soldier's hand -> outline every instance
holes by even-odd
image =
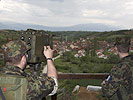
[[[105,79],[101,84],[101,85],[105,85],[106,81]]]
[[[43,52],[46,58],[53,58],[53,50],[49,47],[51,46],[44,46],[44,51]]]

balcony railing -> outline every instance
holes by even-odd
[[[58,76],[58,80],[69,79],[105,79],[107,77],[108,73],[59,73]],[[51,100],[57,100],[57,94],[56,94],[52,96],[51,95]],[[46,98],[41,99],[44,100],[46,100]]]

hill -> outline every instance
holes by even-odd
[[[41,25],[29,24],[18,23],[10,22],[6,22],[2,23],[1,21],[0,25],[0,29],[8,29],[21,30],[25,30],[29,28],[41,30],[56,31],[101,31],[99,32],[106,31],[111,31],[118,30],[121,28],[113,26],[109,25],[108,25],[97,23],[83,24],[75,25],[67,27],[57,27],[45,26]]]

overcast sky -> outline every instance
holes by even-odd
[[[70,26],[78,24],[97,23],[109,24],[109,25],[125,27],[126,28],[133,28],[133,0],[0,0],[0,22],[14,22],[21,23],[36,24],[48,26]]]

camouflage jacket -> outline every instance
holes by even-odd
[[[3,67],[4,68],[0,71],[3,73],[5,73],[9,75],[15,75],[27,77],[25,78],[28,80],[27,93],[27,100],[39,100],[51,93],[54,88],[55,83],[53,79],[52,78],[41,75],[42,76],[36,76],[32,74],[31,75],[26,73],[18,67],[17,66],[13,66],[10,65]]]
[[[133,81],[132,83],[133,77],[133,56],[130,55],[130,56],[125,57],[121,59],[121,60],[118,64],[113,67],[110,73],[111,78],[110,79],[107,83],[106,81],[105,83],[102,87],[102,89],[103,95],[107,97],[111,100],[133,100]]]

